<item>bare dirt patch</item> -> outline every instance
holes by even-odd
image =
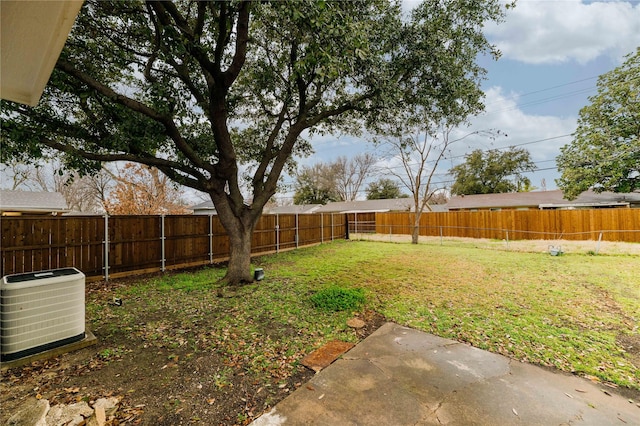
[[[4,424],[20,405],[30,398],[47,399],[52,406],[85,401],[90,403],[100,398],[113,396],[121,398],[119,409],[109,425],[244,425],[256,418],[310,379],[314,372],[298,364],[304,354],[286,352],[266,354],[260,350],[259,341],[287,340],[287,336],[298,335],[301,331],[266,317],[257,319],[263,334],[253,333],[254,342],[223,328],[214,328],[211,323],[235,314],[224,307],[208,306],[206,301],[200,301],[206,309],[197,310],[191,302],[178,309],[169,304],[151,309],[143,297],[125,299],[122,308],[110,304],[117,289],[128,284],[124,281],[107,287],[102,283],[87,284],[88,299],[105,305],[101,315],[112,319],[111,324],[125,324],[121,327],[102,326],[92,330],[99,341],[96,345],[26,366],[3,371],[0,386],[0,423]],[[383,317],[373,312],[364,312],[358,315],[367,322],[365,327],[353,332],[362,340],[385,322]],[[264,366],[261,372],[257,358],[264,359]]]
[[[629,357],[631,361],[636,367],[640,368],[640,335],[634,335],[622,334],[617,336],[617,341],[620,346],[624,348]]]
[[[511,251],[547,253],[551,247],[561,247],[563,253],[568,253],[614,255],[640,255],[640,243],[633,243],[614,241],[583,240],[578,241],[558,239],[554,240],[517,240],[513,241],[450,237],[443,238],[427,236],[420,236],[419,243],[423,244],[442,245],[470,244],[478,248]],[[411,236],[395,234],[390,235],[378,234],[351,234],[350,238],[354,240],[363,240],[397,242],[411,242]]]

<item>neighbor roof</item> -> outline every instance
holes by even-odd
[[[411,211],[413,207],[413,201],[409,198],[400,198],[396,199],[367,200],[361,201],[337,202],[331,202],[316,210],[316,213],[340,212],[344,213],[351,212],[377,212],[400,211]]]
[[[265,209],[265,213],[272,214],[309,214],[316,213],[318,209],[322,207],[322,204],[307,204],[305,205],[295,205],[281,206]]]
[[[640,193],[614,193],[610,192],[596,193],[590,190],[583,193],[574,200],[569,201],[565,199],[561,190],[552,190],[550,191],[541,191],[510,193],[464,195],[451,197],[447,205],[449,210],[471,209],[533,207],[537,208],[552,208],[577,206],[588,207],[599,207],[640,203]]]
[[[217,213],[212,201],[208,200],[193,206],[189,207],[194,213],[195,214],[213,214],[215,215]]]
[[[69,211],[66,201],[61,193],[57,192],[42,192],[28,191],[0,190],[0,212],[42,213],[61,213]]]

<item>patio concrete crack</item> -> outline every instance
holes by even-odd
[[[433,414],[435,414],[436,419],[440,425],[442,422],[439,416],[438,415],[438,411],[442,406],[444,402],[445,401],[441,401],[435,409],[433,410]]]

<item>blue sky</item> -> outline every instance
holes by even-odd
[[[487,58],[480,58],[480,63],[489,71],[484,85],[486,112],[480,116],[472,118],[470,128],[461,130],[460,135],[479,129],[498,129],[509,135],[492,141],[485,138],[469,138],[453,147],[451,156],[437,172],[440,180],[451,180],[444,175],[450,167],[464,161],[463,155],[474,149],[486,149],[521,145],[528,149],[539,170],[528,175],[533,185],[541,189],[543,178],[547,189],[556,189],[555,180],[560,175],[555,168],[555,160],[561,146],[568,144],[575,129],[580,108],[588,104],[588,97],[597,94],[596,85],[598,76],[622,64],[625,55],[633,52],[640,43],[640,1],[591,2],[575,0],[541,1],[518,0],[516,7],[508,11],[505,22],[498,25],[490,24],[485,29],[486,37],[502,51],[502,58],[496,62]],[[360,152],[379,152],[364,138],[341,136],[314,140],[315,155],[299,160],[299,164],[308,165],[321,161],[331,161],[340,156],[350,157]],[[399,164],[390,157],[380,161],[381,169]],[[404,0],[403,6],[406,10],[418,3],[418,0]],[[284,200],[293,193],[279,194]],[[292,178],[285,178],[285,182],[291,182]]]

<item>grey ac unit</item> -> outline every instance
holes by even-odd
[[[81,340],[85,337],[85,275],[74,267],[4,276],[0,285],[0,357],[2,361],[10,361]]]

